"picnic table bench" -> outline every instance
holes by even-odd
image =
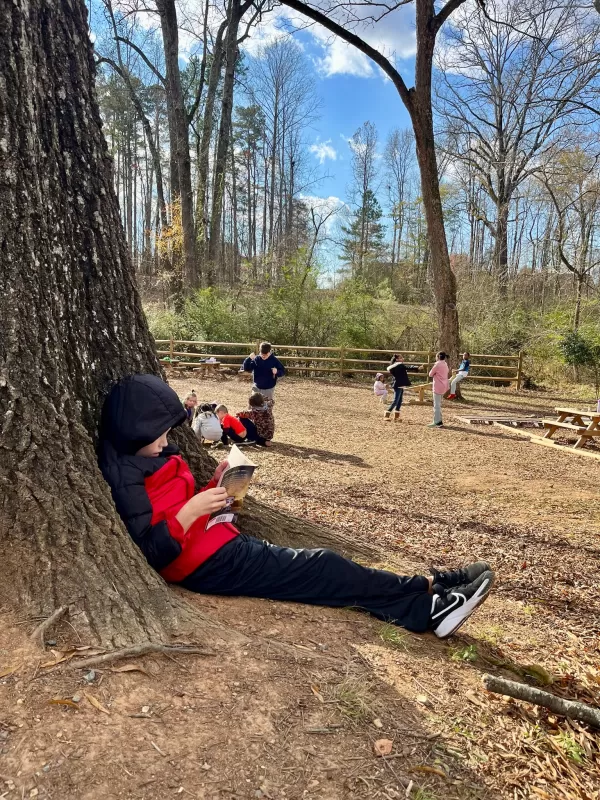
[[[201,362],[197,367],[193,368],[193,371],[198,373],[201,378],[216,374],[221,366],[221,364],[218,360],[213,362]]]
[[[558,418],[554,420],[548,419],[543,419],[542,422],[546,430],[543,438],[551,439],[554,434],[557,430],[566,430],[576,433],[578,438],[575,443],[574,448],[582,448],[588,440],[595,437],[600,437],[600,412],[594,411],[585,411],[569,408],[554,408],[558,414]]]

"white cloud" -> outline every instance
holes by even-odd
[[[326,78],[335,75],[352,75],[358,77],[370,78],[375,74],[371,60],[364,54],[352,46],[337,37],[330,42],[323,45],[326,54],[321,58],[316,59],[317,68]]]
[[[334,161],[337,159],[337,151],[331,145],[331,138],[325,142],[317,142],[309,146],[309,152],[313,153],[318,159],[322,166],[327,159]]]
[[[286,10],[281,9],[278,14],[272,13],[264,15],[259,24],[253,28],[248,38],[243,42],[242,47],[248,54],[254,57],[260,56],[261,49],[278,41],[283,39],[287,39],[293,42],[299,49],[303,49],[301,43],[297,37],[290,36],[289,30],[286,30],[287,15]]]

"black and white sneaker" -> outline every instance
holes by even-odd
[[[475,580],[468,584],[447,590],[444,594],[438,595],[434,594],[429,628],[440,638],[447,638],[457,631],[480,604],[485,601],[494,583],[495,577],[493,572],[489,570],[484,572]]]
[[[433,590],[434,594],[443,594],[446,589],[453,588],[470,584],[486,571],[491,571],[491,567],[489,563],[484,561],[478,561],[456,570],[441,572],[431,568],[432,576]]]

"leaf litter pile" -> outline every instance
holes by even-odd
[[[444,404],[445,430],[428,429],[429,407],[405,406],[401,422],[383,422],[383,410],[366,386],[286,379],[277,386],[275,445],[269,450],[252,448],[251,458],[259,464],[251,492],[265,502],[379,547],[382,568],[427,574],[430,563],[445,569],[484,557],[498,573],[493,595],[455,637],[443,642],[430,635],[418,636],[351,610],[336,610],[250,599],[192,596],[178,589],[201,613],[202,622],[188,640],[203,647],[197,654],[152,653],[78,669],[78,663],[103,654],[91,642],[82,642],[66,616],[46,632],[44,652],[27,638],[39,622],[3,611],[0,633],[0,798],[196,798],[206,800],[221,798],[416,798],[422,800],[473,798],[535,798],[600,800],[600,731],[533,705],[485,691],[481,676],[493,674],[598,708],[600,704],[600,531],[599,461],[548,450],[492,426],[470,426],[454,419],[458,413],[548,414],[569,398],[464,385],[467,404]],[[203,401],[223,401],[234,411],[247,407],[248,383],[187,378],[171,381],[181,396],[194,387]]]

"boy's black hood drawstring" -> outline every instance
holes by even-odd
[[[106,399],[103,407],[100,434],[102,439],[109,440],[117,453],[133,455],[141,448],[153,442],[169,429],[181,425],[186,419],[186,413],[175,391],[159,378],[148,374],[138,374],[121,379],[112,389]]]

